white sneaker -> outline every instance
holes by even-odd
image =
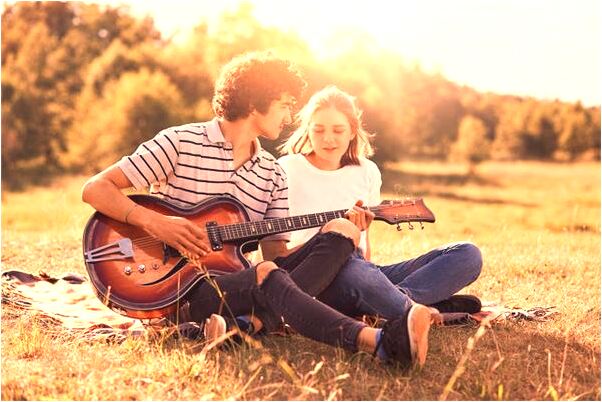
[[[223,336],[226,332],[227,327],[225,319],[221,316],[216,314],[212,314],[209,318],[206,319],[203,331],[205,339],[207,343],[211,343],[218,338]]]

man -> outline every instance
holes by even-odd
[[[183,218],[163,215],[137,204],[123,194],[121,190],[132,186],[138,189],[150,186],[150,193],[180,206],[192,206],[213,195],[231,194],[244,204],[252,221],[288,216],[287,187],[284,173],[272,156],[261,148],[258,136],[276,140],[284,126],[291,123],[291,110],[306,84],[290,63],[269,54],[247,54],[234,59],[224,67],[216,83],[213,105],[217,117],[210,122],[189,124],[165,129],[152,139],[140,145],[136,151],[88,180],[83,189],[82,199],[102,213],[115,219],[138,227],[171,246],[190,259],[201,258],[211,252],[206,231]],[[180,313],[185,319],[202,323],[213,314],[220,314],[225,303],[233,316],[250,315],[256,329],[262,324],[269,330],[277,328],[280,316],[299,333],[309,338],[355,351],[361,350],[373,353],[385,360],[393,359],[405,364],[424,363],[428,346],[428,332],[430,325],[430,311],[422,305],[415,305],[406,317],[388,323],[380,331],[343,315],[313,298],[328,286],[359,242],[359,230],[349,220],[337,219],[326,224],[311,244],[301,245],[297,251],[302,257],[294,268],[288,267],[290,275],[270,261],[291,252],[286,248],[287,234],[275,235],[261,240],[264,261],[251,269],[202,281],[186,295]]]

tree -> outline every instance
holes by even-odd
[[[296,35],[292,33],[285,33],[276,28],[263,26],[253,15],[253,7],[251,3],[243,2],[234,12],[225,12],[221,15],[214,31],[207,37],[209,41],[203,44],[203,50],[206,55],[206,59],[215,78],[221,67],[235,56],[247,52],[254,51],[273,50],[282,56],[298,62],[311,59],[308,46]]]
[[[59,134],[54,129],[48,89],[51,85],[48,76],[48,55],[56,48],[56,39],[50,35],[46,26],[39,21],[31,27],[28,33],[23,39],[23,46],[31,51],[13,54],[11,63],[3,66],[2,83],[2,176],[10,185],[17,181],[13,174],[17,169],[25,164],[40,164],[55,165],[56,148],[61,146]]]
[[[487,128],[484,122],[475,116],[468,115],[463,117],[460,123],[458,131],[458,137],[452,148],[451,154],[452,158],[460,159],[468,162],[469,166],[469,175],[475,175],[477,165],[488,158],[490,153],[490,147],[491,143],[487,136]]]
[[[150,20],[138,20],[122,12],[122,9],[104,8],[77,2],[18,2],[6,6],[2,15],[2,113],[3,140],[8,146],[2,150],[3,179],[22,168],[41,169],[46,173],[61,169],[59,155],[68,148],[66,134],[74,119],[75,99],[83,87],[85,71],[89,63],[106,49],[115,38],[128,45],[143,40],[155,41],[160,37]]]
[[[579,102],[577,104],[565,110],[564,124],[561,131],[559,141],[559,150],[565,154],[571,160],[575,160],[578,156],[587,151],[594,148],[599,142],[599,122],[597,126],[591,112],[590,114]]]
[[[108,83],[101,97],[90,103],[87,112],[74,127],[74,134],[71,139],[71,149],[69,161],[72,166],[89,173],[105,168],[119,157],[133,152],[136,145],[151,138],[161,130],[167,127],[184,123],[190,119],[178,89],[163,72],[152,72],[144,68],[140,71],[123,73],[118,80]]]

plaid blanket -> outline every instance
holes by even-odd
[[[104,338],[111,339],[124,338],[128,336],[141,336],[147,334],[147,328],[141,321],[123,316],[114,312],[105,306],[96,296],[88,280],[83,276],[76,274],[67,274],[60,278],[53,278],[41,271],[38,276],[19,271],[7,271],[2,274],[2,303],[20,309],[29,311],[42,318],[47,319],[61,326],[68,331],[80,334],[90,338]]]

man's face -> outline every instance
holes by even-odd
[[[273,140],[277,139],[285,126],[292,123],[292,111],[296,101],[294,97],[287,93],[284,93],[280,98],[271,102],[267,112],[265,114],[257,113],[255,117],[254,123],[261,136],[268,139]]]

